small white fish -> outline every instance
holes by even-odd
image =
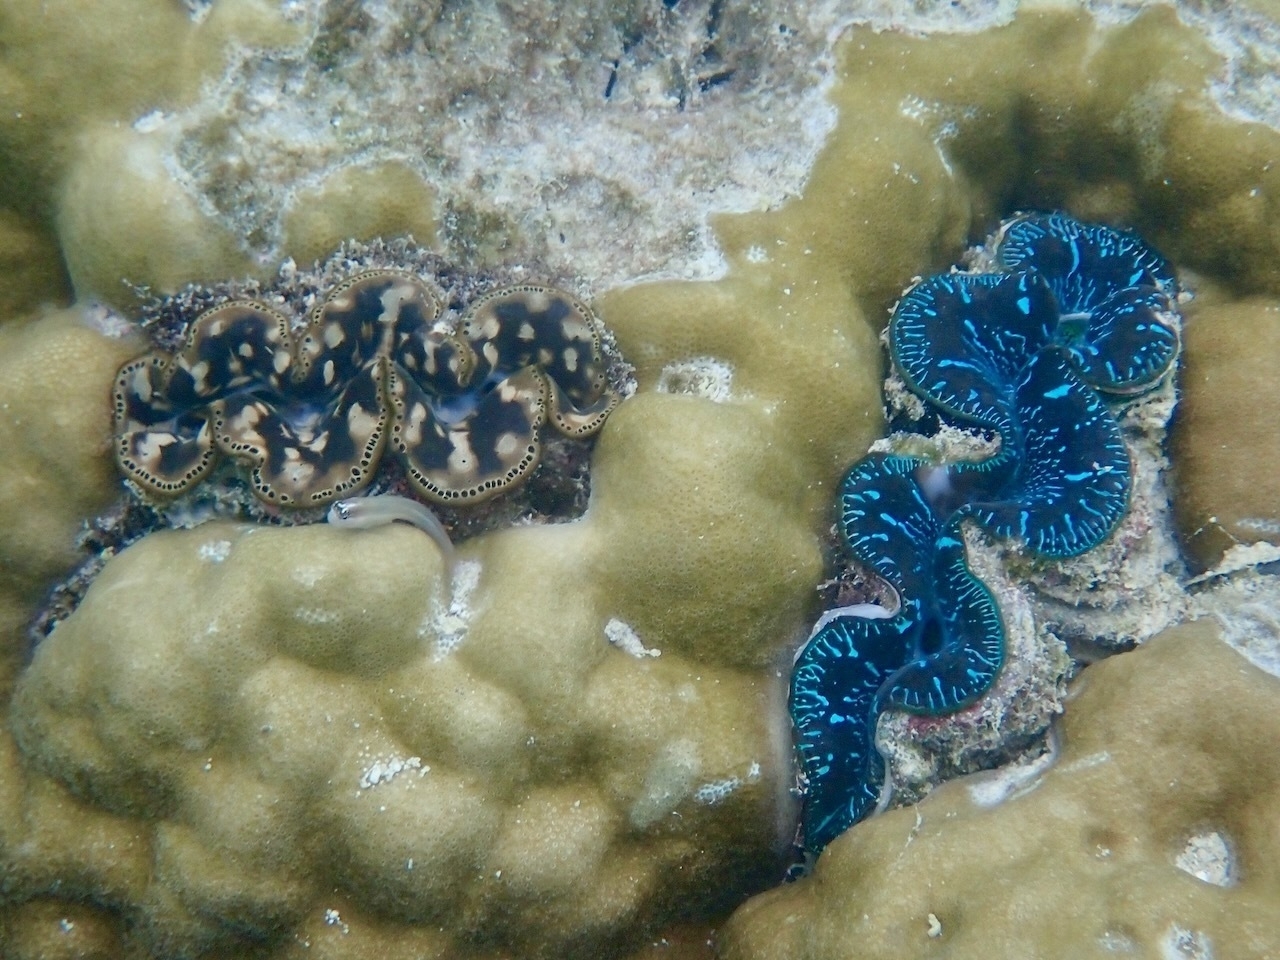
[[[427,534],[437,544],[448,572],[451,576],[455,567],[455,552],[446,530],[433,512],[420,502],[401,496],[385,494],[347,499],[333,503],[328,512],[327,523],[355,530],[370,529],[398,521],[409,523]]]

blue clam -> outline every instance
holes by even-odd
[[[1097,390],[1111,394],[1128,395],[1141,393],[1158,383],[1173,364],[1181,347],[1176,327],[1161,318],[1171,312],[1176,283],[1171,265],[1135,236],[1103,226],[1082,224],[1061,213],[1018,217],[1006,224],[997,249],[998,262],[1007,270],[1034,270],[1045,278],[1060,307],[1061,317],[1055,339],[1071,351],[1083,379]]]
[[[1157,384],[1173,366],[1179,349],[1173,271],[1159,255],[1131,234],[1053,214],[1020,216],[1001,227],[993,256],[1002,272],[936,275],[904,293],[889,324],[888,340],[892,362],[908,387],[944,417],[1000,435],[1000,451],[985,461],[934,466],[916,458],[871,454],[848,471],[841,490],[841,532],[851,556],[883,578],[898,596],[895,611],[869,604],[827,611],[796,658],[789,700],[807,786],[802,842],[815,853],[872,810],[880,799],[885,766],[874,745],[878,714],[890,707],[921,715],[945,715],[975,702],[991,688],[1004,664],[1005,629],[997,602],[968,566],[961,524],[969,518],[994,536],[1020,540],[1028,554],[1062,559],[1086,552],[1108,537],[1129,508],[1130,462],[1120,431],[1103,395],[1132,396]]]
[[[871,605],[833,610],[825,614],[797,659],[791,682],[791,713],[799,735],[799,747],[809,786],[805,815],[805,845],[816,851],[875,807],[884,773],[883,763],[874,746],[875,723],[882,709],[890,707],[930,714],[953,712],[984,694],[1004,661],[1004,629],[993,596],[968,568],[957,515],[943,517],[930,502],[917,476],[929,467],[915,458],[876,454],[863,459],[847,474],[841,490],[841,529],[851,553],[888,582],[899,598],[896,613]]]

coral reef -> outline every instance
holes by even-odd
[[[41,289],[13,289],[10,297],[24,312],[50,300],[69,301],[73,289],[117,301],[132,300],[123,280],[172,289],[191,279],[230,276],[253,266],[233,232],[211,220],[166,159],[172,139],[154,128],[154,119],[197,101],[204,86],[239,58],[246,43],[267,51],[297,44],[306,31],[281,6],[254,0],[220,0],[198,24],[176,2],[114,0],[88,8],[63,0],[40,7],[7,6],[0,25],[6,40],[0,70],[7,108],[0,120],[0,153],[5,157],[5,175],[0,180],[0,203],[34,240],[27,253],[49,283]],[[9,273],[2,282],[7,287],[18,278]]]
[[[451,955],[619,954],[674,918],[716,916],[779,873],[794,819],[782,679],[773,668],[781,639],[800,635],[821,564],[819,536],[831,479],[877,432],[878,349],[852,301],[819,260],[809,277],[818,292],[793,299],[767,266],[719,284],[636,287],[603,305],[643,367],[638,394],[611,414],[593,455],[590,508],[579,522],[495,530],[460,544],[455,575],[446,583],[437,546],[411,526],[261,526],[218,523],[150,535],[105,563],[81,605],[39,644],[8,717],[23,747],[5,739],[3,867],[13,906],[2,917],[17,942],[50,945],[59,935],[42,898],[54,881],[63,901],[92,905],[65,918],[123,950],[162,956],[291,951],[299,941],[361,950],[434,950]],[[712,351],[734,375],[732,392],[719,400],[657,391],[660,369]],[[133,345],[96,376],[99,467],[107,465],[112,373]],[[107,838],[71,882],[64,869],[76,853],[55,843],[95,829]],[[322,307],[346,255],[314,276],[298,270],[283,288],[308,291]],[[179,354],[186,341],[166,312],[149,329]],[[679,336],[649,333],[675,321],[704,339],[696,353]],[[54,808],[79,827],[46,834]],[[207,290],[178,299],[218,310]]]
[[[111,0],[88,11],[59,0],[43,9],[7,11],[1,25],[7,41],[0,77],[10,109],[0,120],[0,147],[9,165],[0,205],[21,211],[15,227],[36,237],[59,293],[133,307],[129,283],[161,294],[250,272],[266,278],[285,257],[307,264],[344,240],[410,234],[473,269],[500,259],[542,264],[548,275],[579,273],[601,289],[646,274],[712,277],[724,267],[705,221],[708,212],[773,206],[798,193],[836,114],[824,94],[830,75],[830,32],[848,15],[837,0],[797,8],[781,0],[734,8],[709,0],[673,4],[596,2],[573,7],[485,2],[456,9],[447,4],[392,0],[371,11],[349,0],[199,0]]]
[[[178,496],[207,477],[220,452],[252,467],[252,492],[270,505],[318,507],[365,487],[373,477],[389,439],[415,489],[433,502],[478,502],[522,481],[539,461],[543,423],[574,439],[595,434],[620,397],[607,382],[601,325],[588,308],[564,292],[529,285],[491,292],[471,305],[452,331],[438,327],[441,299],[412,274],[381,270],[362,272],[331,289],[296,336],[286,315],[255,301],[234,301],[204,312],[190,325],[184,346],[173,356],[157,351],[127,363],[118,373],[114,393],[118,464],[124,474],[155,495]]]
[[[1250,665],[1220,639],[1210,620],[1170,629],[1138,650],[1097,664],[1084,673],[1060,726],[1061,753],[1055,761],[946,783],[914,808],[896,810],[860,825],[831,844],[809,879],[759,896],[739,911],[720,933],[720,955],[728,960],[924,957],[943,951],[956,958],[1125,954],[1180,957],[1268,957],[1280,950],[1274,807],[1280,800],[1280,734],[1275,707],[1280,680]]]
[[[785,755],[769,756],[769,684],[750,672],[691,663],[668,650],[658,660],[636,659],[608,645],[588,595],[539,617],[534,598],[493,585],[519,582],[519,570],[547,553],[595,554],[587,528],[527,527],[463,552],[450,597],[442,558],[428,539],[410,527],[394,526],[351,532],[324,525],[286,528],[210,523],[193,530],[153,533],[109,563],[80,607],[37,651],[13,704],[17,745],[60,783],[120,823],[148,824],[136,843],[91,865],[76,889],[91,890],[116,872],[130,877],[111,897],[147,905],[142,945],[158,956],[190,955],[257,941],[283,945],[287,932],[333,908],[348,922],[372,912],[399,925],[431,924],[443,945],[538,944],[537,955],[593,955],[596,947],[577,942],[582,929],[625,930],[658,900],[686,896],[706,882],[713,861],[693,856],[699,847],[738,847],[737,869],[770,862]],[[171,597],[204,595],[207,602],[174,608]],[[20,877],[40,862],[34,848]]]
[[[1219,81],[1238,107],[1269,61],[1227,64],[1205,22],[1230,23],[1239,10],[1116,6],[1108,22],[1081,11],[916,4],[909,24],[950,23],[964,36],[831,27],[878,4],[667,4],[558,7],[535,19],[523,5],[111,1],[9,6],[1,16],[0,87],[11,95],[0,121],[3,392],[0,527],[6,725],[0,740],[0,938],[12,956],[469,956],[624,955],[647,943],[681,943],[783,873],[794,823],[783,689],[790,656],[823,604],[812,588],[831,563],[830,509],[841,474],[882,430],[878,330],[906,280],[945,268],[1014,209],[1051,209],[1136,229],[1177,263],[1195,292],[1217,283],[1223,304],[1277,295],[1277,133],[1219,109]],[[132,520],[114,509],[110,394],[116,369],[146,345],[102,334],[125,325],[94,308],[32,320],[38,304],[97,296],[123,306],[174,290],[194,315],[222,301],[286,288],[310,308],[336,283],[376,265],[433,275],[402,245],[375,265],[354,245],[312,271],[306,262],[344,240],[410,232],[494,287],[546,281],[591,304],[636,368],[638,393],[610,415],[593,453],[590,500],[580,521],[491,531],[462,542],[447,597],[439,549],[417,529],[397,523],[362,529],[217,525],[147,537],[118,556],[108,542],[88,598],[30,654],[24,624],[46,608],[44,592],[78,563],[77,537],[99,543]],[[1074,644],[1104,634],[1128,646],[1186,610],[1155,463],[1138,458],[1131,511],[1099,550],[1048,570],[968,544],[969,559],[1015,624],[1032,620],[995,687],[1004,713],[959,714],[945,730],[913,717],[912,744],[935,748],[947,729],[1042,723],[1057,708],[1063,647],[1027,609],[1051,596]],[[1144,406],[1172,402],[1159,390],[1118,417],[1127,441],[1160,445]],[[1130,558],[1143,549],[1149,577],[1095,578],[1117,565],[1111,544]],[[1205,873],[1219,847],[1200,830],[1184,860]],[[1270,600],[1224,592],[1263,622]],[[963,767],[979,740],[933,755]],[[889,870],[897,850],[862,868],[867,883]],[[484,837],[461,814],[478,809],[493,827]],[[419,845],[441,869],[417,874]],[[612,289],[645,273],[670,279]],[[1218,437],[1247,451],[1251,437]]]
[[[118,494],[118,478],[109,460],[110,426],[103,403],[103,390],[113,369],[142,346],[136,337],[108,336],[93,323],[99,315],[77,308],[42,313],[0,325],[0,468],[0,685],[6,694],[25,655],[24,627],[50,585],[78,562],[76,538],[84,519],[105,509]]]

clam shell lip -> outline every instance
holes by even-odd
[[[978,701],[994,685],[1005,661],[1005,623],[992,593],[968,566],[963,526],[967,520],[1041,558],[1068,558],[1086,552],[1109,537],[1128,510],[1131,482],[1130,456],[1105,398],[1137,395],[1161,381],[1175,365],[1180,345],[1174,272],[1167,262],[1135,236],[1103,226],[1082,224],[1062,214],[1026,214],[1004,224],[995,237],[995,262],[1003,272],[943,274],[920,280],[905,293],[894,310],[887,338],[893,365],[910,389],[944,416],[1000,432],[1000,452],[987,461],[941,464],[877,452],[851,467],[840,490],[840,528],[849,554],[888,583],[899,598],[897,611],[862,604],[826,612],[796,657],[791,683],[790,707],[808,788],[803,824],[804,844],[815,852],[878,807],[885,770],[874,743],[878,715],[891,707],[929,716],[949,713]]]
[[[319,507],[356,492],[370,482],[384,455],[399,457],[416,492],[436,502],[465,503],[488,499],[521,482],[539,462],[543,429],[549,427],[570,438],[585,438],[598,431],[621,398],[606,383],[602,325],[586,305],[556,288],[527,284],[494,291],[473,302],[452,331],[440,323],[443,298],[418,277],[391,269],[356,273],[329,291],[296,335],[283,313],[256,301],[236,300],[207,311],[193,322],[183,347],[175,353],[154,352],[125,364],[117,375],[113,398],[117,463],[122,473],[155,495],[176,496],[203,480],[222,456],[249,468],[252,491],[265,502],[286,507]]]

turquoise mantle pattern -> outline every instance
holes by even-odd
[[[903,295],[887,332],[892,364],[909,389],[942,418],[999,437],[999,451],[983,461],[934,464],[912,457],[875,453],[856,463],[843,480],[839,503],[841,536],[851,556],[883,578],[897,595],[896,610],[868,603],[824,613],[795,661],[789,701],[807,787],[802,845],[815,853],[870,812],[880,800],[885,765],[874,745],[877,719],[888,708],[927,716],[954,712],[977,701],[992,687],[1005,661],[1005,628],[995,597],[969,567],[962,525],[969,519],[994,537],[1017,539],[1030,555],[1053,559],[1077,556],[1105,541],[1129,509],[1131,460],[1107,400],[1135,396],[1157,385],[1175,365],[1180,346],[1172,266],[1137,237],[1105,226],[1082,224],[1063,214],[1028,214],[1004,223],[988,247],[987,271],[942,273],[920,281]]]

